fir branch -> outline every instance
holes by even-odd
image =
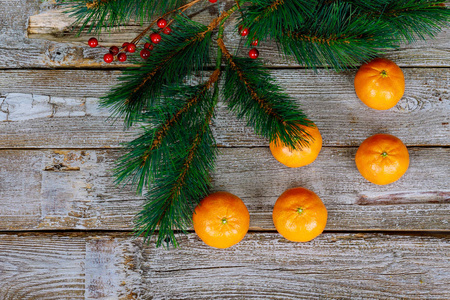
[[[111,29],[125,25],[133,19],[142,22],[150,22],[155,16],[165,11],[175,9],[185,2],[185,0],[172,0],[160,1],[152,0],[148,1],[134,0],[60,0],[61,4],[68,6],[67,12],[72,17],[76,18],[73,26],[80,26],[79,35],[85,28],[89,32],[93,31],[97,33],[101,32],[102,28]]]
[[[233,111],[237,113],[238,118],[245,118],[247,121],[247,125],[253,127],[256,133],[272,141],[276,141],[278,137],[282,143],[293,148],[307,144],[307,134],[299,125],[312,126],[311,122],[306,119],[306,115],[298,108],[294,101],[287,94],[283,93],[280,87],[274,84],[274,80],[260,62],[250,59],[233,57],[229,52],[225,46],[221,38],[217,42],[227,61],[227,65],[225,81],[223,89],[223,93],[229,108]]]
[[[211,31],[205,26],[190,20],[182,16],[177,16],[172,34],[165,36],[162,42],[152,51],[152,55],[139,67],[130,68],[124,71],[123,76],[119,79],[123,82],[114,88],[110,94],[102,98],[101,105],[111,108],[113,116],[124,116],[126,126],[131,126],[144,110],[149,107],[158,102],[161,95],[162,86],[167,85],[179,85],[182,81],[194,73],[202,70],[210,62],[209,52],[211,37]]]
[[[210,77],[208,81],[202,85],[191,87],[166,88],[165,92],[166,96],[163,104],[151,108],[143,116],[143,121],[151,124],[144,127],[141,136],[127,144],[128,153],[120,158],[115,173],[117,183],[128,183],[130,180],[133,185],[137,187],[137,192],[141,193],[144,186],[148,186],[156,173],[163,158],[164,151],[157,151],[162,147],[168,148],[171,143],[176,143],[178,138],[188,126],[188,119],[192,118],[195,119],[201,110],[195,107],[205,100],[205,95],[212,86],[218,80],[220,73],[220,69],[216,69]]]
[[[147,202],[143,209],[136,219],[136,235],[143,235],[147,241],[158,227],[157,247],[161,245],[164,240],[176,247],[177,243],[173,229],[175,228],[184,232],[192,223],[191,219],[195,207],[201,199],[207,195],[210,187],[210,175],[212,171],[216,154],[215,142],[210,129],[210,123],[213,116],[214,109],[218,101],[218,82],[220,71],[222,52],[219,47],[217,55],[216,69],[205,84],[195,87],[184,87],[181,91],[171,87],[165,94],[169,99],[165,100],[163,109],[154,108],[146,114],[150,121],[159,121],[160,125],[148,127],[152,132],[152,139],[145,139],[148,134],[144,134],[139,145],[143,145],[147,140],[147,145],[134,149],[122,160],[125,173],[121,174],[124,178],[130,177],[131,172],[140,172],[140,186],[149,182],[149,177],[155,173],[153,186],[147,194]],[[222,38],[224,29],[223,25],[225,17],[220,20],[218,38]],[[188,99],[180,102],[180,95],[189,95]],[[164,113],[174,108],[172,115]],[[214,84],[214,91],[212,95],[209,91]],[[133,157],[137,158],[137,164],[132,163]],[[145,174],[140,170],[152,170]],[[204,122],[199,122],[199,118],[204,118]]]
[[[315,13],[313,18],[308,19],[298,31],[284,31],[281,37],[277,40],[283,52],[287,55],[292,55],[298,62],[311,68],[330,65],[337,70],[345,70],[350,67],[355,67],[366,61],[379,55],[382,48],[395,48],[398,42],[392,38],[392,33],[387,25],[382,22],[360,18],[357,11],[351,4],[343,2],[334,2],[323,6]]]
[[[136,235],[143,235],[145,240],[149,240],[158,227],[158,237],[156,243],[157,248],[164,241],[169,241],[176,247],[177,243],[173,229],[175,228],[185,232],[191,224],[192,212],[200,200],[206,196],[210,188],[210,178],[216,154],[215,142],[210,127],[210,123],[216,103],[210,93],[204,100],[208,99],[209,107],[203,122],[194,126],[190,126],[190,131],[184,131],[178,142],[167,145],[166,157],[161,161],[156,179],[151,190],[146,195],[147,201],[143,210],[136,217]]]
[[[417,38],[422,39],[435,36],[444,26],[448,26],[449,22],[450,10],[446,7],[441,5],[445,2],[440,0],[371,0],[375,2],[371,7],[376,8],[370,12],[366,13],[364,17],[369,18],[377,18],[388,25],[393,33],[397,36],[407,41],[411,42],[417,40]]]
[[[165,38],[153,52],[149,59],[139,68],[130,68],[124,71],[120,80],[125,81],[120,85],[116,86],[107,96],[101,99],[101,105],[111,108],[112,117],[124,116],[126,127],[131,126],[144,109],[150,107],[157,102],[161,94],[161,87],[164,85],[177,85],[188,76],[203,69],[209,63],[209,50],[212,32],[215,28],[224,22],[238,7],[234,6],[228,10],[225,11],[218,17],[211,21],[208,27],[182,16],[175,16],[176,24],[171,35],[165,36]]]
[[[316,1],[300,0],[295,1],[289,0],[250,0],[250,5],[245,8],[239,22],[238,26],[242,26],[249,29],[253,38],[261,40],[269,38],[274,39],[280,36],[284,30],[291,31],[295,31],[304,23],[305,19],[311,17],[316,5]]]
[[[380,21],[390,28],[391,34],[397,38],[412,42],[418,39],[425,39],[427,36],[432,37],[440,31],[443,26],[448,26],[450,10],[446,7],[443,0],[369,0],[365,1],[355,0],[339,0],[338,2],[344,1],[351,4],[360,11],[360,18],[364,19]],[[329,1],[324,1],[325,4],[329,4]]]
[[[194,0],[178,8],[163,14],[157,19],[156,19],[145,29],[135,38],[130,42],[135,44],[141,40],[143,36],[145,36],[150,30],[157,22],[160,18],[164,18],[176,12],[181,13],[203,0]],[[161,32],[165,28],[169,26],[173,23],[174,19],[171,19],[165,27],[160,30]]]

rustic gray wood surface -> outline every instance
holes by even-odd
[[[446,235],[417,235],[358,233],[333,233],[323,234],[311,242],[294,244],[282,238],[277,233],[249,233],[242,242],[228,250],[212,249],[193,235],[180,239],[184,247],[174,250],[155,249],[153,244],[143,245],[140,239],[134,240],[125,234],[108,234],[100,233],[45,233],[37,235],[28,233],[0,234],[0,265],[2,277],[0,284],[0,296],[4,299],[228,299],[296,299],[331,298],[346,299],[350,298],[373,299],[448,299],[450,295],[448,288],[450,241]]]
[[[24,0],[0,0],[0,299],[291,299],[295,298],[410,299],[450,299],[450,283],[450,124],[450,30],[446,29],[434,39],[406,45],[385,55],[400,65],[405,73],[406,91],[398,105],[389,111],[375,111],[363,105],[353,91],[354,70],[338,74],[321,68],[315,73],[277,55],[274,45],[260,45],[261,57],[282,86],[300,103],[307,114],[318,125],[324,140],[324,146],[317,160],[308,167],[293,169],[282,166],[271,155],[266,141],[257,136],[221,104],[213,125],[220,152],[214,177],[214,190],[226,190],[242,198],[251,213],[251,230],[242,242],[227,250],[213,249],[205,245],[193,234],[180,239],[181,248],[173,250],[156,249],[131,236],[132,219],[143,203],[143,198],[134,194],[129,186],[115,187],[110,171],[121,152],[120,143],[132,138],[132,132],[123,132],[120,120],[114,124],[107,120],[108,112],[97,107],[98,99],[116,83],[124,64],[105,65],[102,61],[104,50],[88,48],[85,42],[89,36],[76,37],[67,27],[72,22],[50,1]],[[316,192],[327,206],[329,217],[325,232],[312,242],[298,244],[287,241],[275,231],[271,218],[273,203],[285,189],[301,185]],[[376,133],[388,133],[399,137],[407,145],[411,158],[410,169],[398,182],[387,186],[376,186],[364,180],[355,167],[354,154],[361,141]],[[101,43],[107,45],[132,39],[141,29],[134,25],[118,33],[101,35]],[[196,20],[206,23],[217,14],[217,8],[206,1],[200,13],[191,12]],[[225,41],[233,50],[240,45],[232,23],[227,27]]]

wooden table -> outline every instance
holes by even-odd
[[[113,125],[106,121],[108,112],[97,107],[98,98],[106,93],[116,82],[123,64],[104,65],[102,59],[105,49],[90,49],[85,43],[89,36],[76,37],[66,29],[72,21],[47,2],[32,0],[0,0],[0,299],[190,299],[213,298],[225,299],[358,298],[450,299],[450,244],[449,235],[450,163],[449,132],[450,30],[443,31],[435,39],[404,46],[385,55],[403,68],[406,80],[406,94],[396,107],[388,111],[374,111],[357,100],[353,87],[354,71],[339,74],[323,69],[313,72],[277,56],[273,45],[260,45],[261,55],[286,91],[300,102],[307,114],[320,128],[324,141],[322,152],[313,164],[299,169],[287,169],[272,158],[266,141],[257,137],[221,105],[213,124],[220,151],[214,181],[214,190],[225,190],[243,198],[251,214],[251,230],[242,242],[227,250],[213,249],[205,245],[193,234],[180,238],[181,248],[173,250],[156,249],[131,236],[132,219],[144,201],[129,188],[119,189],[114,185],[110,170],[120,153],[120,143],[130,138],[119,123]],[[271,218],[273,203],[285,189],[301,186],[315,191],[323,200],[330,213],[325,233],[311,242],[299,244],[288,242],[275,231]],[[397,182],[387,186],[376,186],[364,180],[355,167],[354,157],[358,144],[376,132],[397,135],[408,147],[412,161],[408,173]],[[130,40],[140,30],[137,25],[118,33],[101,35],[101,44],[107,45]],[[194,18],[209,20],[218,13],[214,8],[208,8]],[[226,43],[237,47],[236,34],[229,25],[226,34]]]

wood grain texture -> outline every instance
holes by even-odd
[[[101,67],[106,68],[119,66],[124,67],[130,64],[118,64],[106,65],[102,60],[106,50],[99,48],[93,49],[87,46],[86,41],[92,34],[76,37],[77,31],[69,28],[72,20],[67,14],[63,14],[61,9],[57,9],[53,0],[44,1],[22,0],[0,0],[0,15],[8,17],[2,19],[0,25],[0,59],[1,63],[0,68],[96,68]],[[194,11],[188,12],[194,20],[207,24],[218,12],[216,7],[205,1]],[[132,23],[126,28],[122,28],[117,37],[121,44],[125,41],[131,41],[143,28]],[[27,36],[34,36],[33,27],[29,27],[29,22],[33,23],[33,19],[29,17],[37,14],[42,16],[41,22],[42,35],[36,39]],[[109,33],[105,31],[100,39],[101,44],[108,45],[104,38],[108,40]],[[75,41],[63,40],[66,34],[72,37]],[[60,22],[55,29],[52,25],[56,19]],[[77,44],[76,40],[85,42]]]
[[[317,160],[309,166],[296,169],[284,167],[273,158],[268,148],[221,148],[213,178],[214,191],[225,190],[242,198],[251,213],[251,230],[274,230],[271,214],[275,201],[286,189],[301,186],[316,192],[324,202],[329,213],[326,230],[366,230],[449,231],[450,211],[450,168],[450,148],[409,148],[411,162],[409,170],[399,181],[387,186],[376,186],[366,181],[358,172],[354,163],[355,148],[323,148]],[[121,153],[117,150],[1,150],[0,155],[0,230],[90,229],[129,230],[133,228],[132,219],[143,205],[143,198],[135,195],[128,186],[121,188],[115,186],[110,171],[114,166],[113,162]]]
[[[121,239],[122,246],[119,250],[117,239],[101,236],[86,237],[75,234],[66,236],[46,235],[37,236],[29,235],[0,235],[0,274],[2,279],[0,283],[0,298],[9,300],[18,299],[118,299],[113,296],[123,295],[122,299],[136,299],[124,297],[128,294],[127,289],[132,288],[132,277],[127,277],[127,273],[123,250],[127,242],[125,238]],[[129,286],[123,286],[123,280],[129,279]]]
[[[0,58],[2,68],[95,68],[123,67],[127,65],[115,63],[106,66],[102,60],[105,49],[91,49],[85,44],[90,35],[77,36],[68,27],[71,23],[67,15],[62,14],[61,10],[53,8],[51,1],[41,2],[28,0],[0,0],[0,12],[2,16],[0,30]],[[387,52],[386,57],[392,59],[401,66],[417,66],[428,67],[437,66],[442,67],[450,65],[449,42],[448,36],[450,32],[447,28],[434,39],[430,39],[403,46],[397,50]],[[263,43],[258,47],[262,57],[268,66],[295,66],[299,64],[274,54],[278,52],[273,44]],[[141,30],[136,26],[131,26],[119,32],[110,34],[106,33],[100,36],[101,44],[122,43],[127,40],[132,40]],[[194,15],[194,19],[206,24],[217,15],[217,5],[207,5],[196,10],[202,12]],[[230,22],[227,26],[225,40],[230,49],[236,49],[239,44],[239,37],[236,33],[234,22]],[[227,8],[233,1],[229,1],[224,4]],[[245,56],[247,50],[243,49],[241,54]]]
[[[405,96],[395,108],[384,112],[368,109],[356,97],[353,90],[353,72],[338,74],[321,70],[315,73],[279,56],[273,44],[262,43],[258,48],[264,61],[280,83],[320,128],[325,146],[316,162],[300,169],[289,169],[276,162],[267,147],[267,141],[261,139],[228,112],[222,98],[213,127],[221,151],[213,177],[214,190],[226,190],[242,198],[251,213],[251,231],[241,243],[228,250],[212,249],[205,245],[193,234],[180,239],[181,249],[166,251],[130,237],[133,216],[141,209],[144,199],[135,195],[129,186],[117,188],[110,172],[120,154],[120,143],[131,138],[130,133],[123,132],[121,123],[106,122],[108,111],[97,107],[98,101],[115,83],[124,64],[105,65],[102,60],[105,49],[91,49],[86,44],[88,34],[78,38],[67,29],[71,22],[56,9],[53,0],[0,0],[0,232],[0,299],[267,299],[450,299],[450,225],[450,124],[449,77],[450,57],[450,30],[446,29],[434,39],[415,43],[387,52],[386,56],[404,68],[407,89]],[[288,242],[275,232],[271,217],[273,205],[283,190],[301,185],[316,192],[323,200],[329,212],[326,232],[311,242],[299,244]],[[364,180],[354,165],[355,148],[366,138],[375,133],[395,134],[408,145],[411,157],[410,170],[397,182],[387,186],[376,186]],[[101,44],[121,43],[132,39],[141,29],[133,24],[120,32],[100,35]],[[218,14],[217,7],[204,0],[203,7],[193,18],[205,24]],[[233,52],[239,47],[239,40],[233,19],[226,27],[225,42]],[[408,231],[404,234],[336,233],[348,231]],[[234,0],[218,1],[221,7],[233,5]],[[72,231],[59,234],[41,232],[45,230]],[[248,49],[242,48],[239,53],[246,57]],[[119,231],[110,234],[97,230]],[[439,231],[439,235],[422,232]]]
[[[450,66],[450,56],[448,50],[450,46],[448,38],[450,31],[445,30],[433,39],[431,38],[426,41],[421,41],[411,44],[406,44],[398,49],[386,52],[386,56],[395,61],[402,66]],[[30,16],[27,31],[29,38],[42,39],[60,42],[69,43],[73,45],[86,45],[86,39],[87,33],[81,36],[75,36],[76,31],[69,30],[71,24],[73,23],[74,19],[69,18],[63,13],[63,9],[57,9],[55,10],[48,10],[36,15]],[[124,41],[131,41],[144,27],[140,27],[132,24],[118,31],[115,31],[108,35],[104,34],[100,36],[100,43],[108,47],[112,45],[120,44]],[[265,63],[270,66],[292,66],[299,65],[294,60],[285,58],[274,54],[278,52],[275,43],[261,43],[258,48]],[[224,40],[231,50],[241,49],[240,55],[246,56],[248,49],[240,47],[241,39],[237,32],[237,28],[235,18],[226,24],[226,30]],[[202,23],[207,24],[217,15],[217,5],[205,5],[201,7],[193,9],[192,13],[199,11],[202,13],[195,14],[194,20]],[[102,55],[98,54],[84,60],[77,61],[83,66],[97,66],[102,64]],[[73,59],[68,54],[68,60],[61,65],[66,65]],[[229,1],[221,7],[229,7],[233,2]],[[117,65],[122,65],[119,63],[115,63],[107,67]]]
[[[22,299],[240,299],[327,299],[448,299],[450,295],[448,284],[450,280],[450,241],[448,236],[413,236],[370,234],[323,234],[309,243],[291,243],[276,233],[249,233],[242,242],[231,248],[221,250],[208,247],[193,234],[180,238],[181,248],[174,250],[154,249],[154,245],[144,246],[140,239],[133,240],[128,236],[99,234],[92,236],[81,234],[18,234],[0,235],[0,298],[9,300]]]
[[[339,74],[322,70],[317,72],[302,70],[274,70],[271,72],[288,94],[292,96],[307,114],[319,127],[326,146],[357,146],[367,137],[377,133],[388,133],[397,136],[408,145],[449,145],[450,137],[450,100],[449,96],[450,72],[448,68],[404,69],[406,80],[406,94],[395,107],[387,111],[377,111],[367,107],[356,96],[353,86],[354,72]],[[105,121],[109,115],[107,110],[98,108],[98,97],[104,95],[117,81],[119,71],[69,70],[8,70],[0,72],[0,148],[93,148],[118,147],[120,143],[130,138],[130,132],[124,133],[121,121],[114,123]],[[225,147],[242,147],[267,146],[267,141],[257,137],[251,128],[246,127],[244,122],[238,120],[227,110],[226,105],[221,103],[214,124],[214,132],[219,145]]]

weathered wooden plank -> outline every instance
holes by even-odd
[[[376,186],[366,181],[358,172],[354,163],[355,148],[324,148],[315,163],[298,169],[286,168],[273,158],[268,148],[222,148],[213,177],[214,190],[225,190],[242,198],[250,211],[252,230],[274,230],[271,215],[274,202],[286,189],[298,186],[303,186],[316,192],[324,202],[329,212],[327,230],[433,230],[448,231],[450,218],[450,154],[450,148],[432,148],[410,147],[411,163],[408,172],[397,182],[387,186]],[[1,150],[0,157],[0,230],[91,229],[132,230],[132,218],[142,208],[143,198],[135,195],[128,186],[119,189],[115,186],[110,172],[120,152],[116,150]]]
[[[450,66],[450,56],[448,52],[450,45],[448,37],[450,33],[450,30],[445,30],[435,38],[411,44],[404,45],[399,49],[387,52],[387,57],[394,60],[400,65],[404,66],[408,65],[419,66]],[[30,16],[29,25],[27,30],[29,38],[37,38],[69,43],[86,45],[86,35],[76,37],[74,32],[69,31],[68,29],[74,20],[69,18],[60,10],[54,10],[46,11],[38,15]],[[272,43],[266,44],[262,43],[258,48],[264,61],[270,66],[293,66],[299,64],[294,61],[274,54],[278,52],[276,46]],[[107,46],[116,45],[126,41],[132,40],[140,31],[142,27],[132,25],[119,31],[113,32],[110,34],[101,36],[101,44]],[[237,34],[235,22],[233,21],[228,23],[224,40],[228,44],[230,49],[234,50],[239,47],[241,37]],[[196,20],[206,24],[216,16],[218,12],[213,8],[216,6],[210,6],[211,9],[207,10],[196,16]],[[96,54],[90,63],[94,65],[102,65],[102,55]],[[247,56],[247,50],[243,49],[241,55]],[[436,60],[437,56],[441,59]]]
[[[444,28],[441,32],[433,38],[429,38],[425,41],[419,40],[413,43],[403,44],[398,49],[385,51],[384,56],[394,61],[401,66],[414,66],[418,67],[447,66],[450,61],[449,48],[450,50],[450,41],[449,37],[450,33],[450,28]],[[264,63],[273,67],[284,67],[299,66],[298,62],[291,58],[279,55],[278,46],[274,43],[267,43],[261,42],[257,47],[260,53],[259,58],[263,59]],[[225,28],[224,39],[225,44],[235,53],[235,49],[239,49],[238,54],[242,56],[247,57],[250,48],[242,47],[243,41],[238,33],[236,16],[233,16]],[[435,62],[436,58],[442,58],[441,62]]]
[[[105,49],[92,49],[86,46],[86,42],[89,36],[76,37],[75,32],[68,29],[71,23],[70,18],[59,9],[51,8],[51,1],[40,4],[34,1],[20,0],[1,0],[0,5],[0,14],[7,17],[2,19],[3,27],[0,31],[0,54],[1,68],[46,68],[71,67],[75,68],[98,67],[108,68],[127,65],[115,63],[107,66],[102,60]],[[447,28],[434,39],[419,42],[408,45],[404,45],[399,49],[387,52],[387,57],[395,61],[402,66],[422,66],[426,67],[437,66],[450,66],[449,43],[448,37],[450,32]],[[132,40],[140,31],[139,26],[131,26],[119,32],[101,34],[101,43],[107,46],[111,44],[121,44],[125,41]],[[277,51],[275,45],[262,43],[259,47],[261,57],[270,66],[294,66],[298,64],[275,55]],[[217,5],[210,5],[206,3],[207,9],[200,9],[201,13],[194,15],[195,19],[206,24],[217,14]],[[230,49],[236,49],[239,44],[239,37],[234,30],[234,23],[230,22],[227,26],[225,40]],[[223,5],[230,6],[230,1]],[[241,53],[246,55],[246,50]]]
[[[380,132],[389,133],[399,137],[408,145],[448,145],[450,140],[450,103],[449,99],[450,69],[442,68],[431,69],[405,68],[406,88],[404,97],[395,108],[387,111],[378,111],[368,108],[356,97],[353,86],[354,72],[338,74],[321,70],[317,73],[303,70],[273,70],[273,74],[290,95],[300,104],[310,118],[316,122],[320,129],[324,139],[324,146],[358,146],[366,137]],[[0,148],[89,148],[118,147],[121,142],[129,138],[129,134],[124,133],[121,122],[105,122],[108,116],[108,110],[98,108],[96,97],[103,95],[117,82],[120,71],[30,70],[9,70],[0,72]],[[244,122],[237,120],[226,108],[225,104],[220,104],[214,124],[214,130],[218,144],[225,147],[232,146],[265,146],[268,142],[257,137],[251,128],[246,127]]]
[[[75,234],[62,236],[54,235],[1,235],[0,240],[0,298],[5,299],[114,299],[106,297],[120,295],[124,299],[137,299],[125,297],[131,294],[127,292],[127,288],[133,288],[130,277],[126,288],[121,281],[127,279],[126,273],[130,273],[124,260],[125,253],[121,252],[127,243],[127,239],[121,238],[122,249],[116,247],[118,243],[116,239],[105,236],[94,237],[87,237]]]
[[[73,20],[60,9],[56,8],[53,0],[43,1],[43,3],[27,0],[0,0],[0,15],[7,17],[1,19],[0,36],[0,68],[56,68],[61,67],[66,68],[70,67],[79,68],[92,67],[96,68],[101,67],[117,67],[117,65],[106,65],[103,61],[103,55],[108,51],[100,48],[94,49],[87,47],[86,41],[92,34],[76,37],[77,31],[71,30],[70,26]],[[206,2],[201,4],[193,11],[188,12],[194,20],[207,24],[217,13],[217,7]],[[126,41],[130,41],[143,29],[134,22],[119,32],[113,33],[121,44]],[[27,35],[33,35],[33,28],[28,29],[29,17],[39,13],[42,17],[42,23],[43,35],[37,39],[30,39]],[[63,36],[67,33],[76,40],[83,41],[83,43],[78,43],[58,38]],[[108,39],[109,33],[105,31],[100,39],[102,44],[108,46],[108,43],[103,43],[103,39]],[[57,28],[51,28],[55,21],[54,17],[61,23]],[[129,64],[120,64],[123,68]],[[51,15],[56,13],[55,17]]]
[[[22,234],[0,235],[0,298],[5,299],[207,299],[213,298],[228,299],[295,299],[337,298],[342,299],[448,299],[450,295],[448,284],[450,277],[450,242],[448,236],[413,236],[370,234],[323,234],[309,243],[291,243],[275,233],[249,233],[243,241],[229,249],[214,249],[205,245],[193,234],[181,238],[181,248],[169,250],[155,249],[153,244],[144,247],[141,240],[122,235],[48,234]]]

